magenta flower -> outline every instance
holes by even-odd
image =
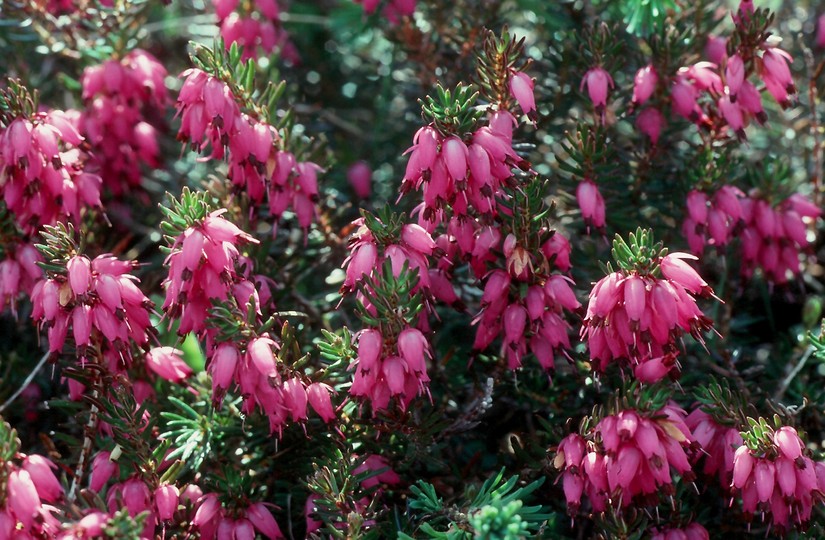
[[[580,84],[580,90],[583,91],[587,86],[588,95],[596,110],[602,114],[606,106],[609,89],[614,87],[614,83],[612,77],[601,67],[594,67],[586,72]]]
[[[651,64],[639,69],[635,76],[632,103],[635,105],[640,105],[645,103],[653,94],[657,87],[659,79],[655,69]]]
[[[556,468],[562,470],[563,487],[569,510],[574,516],[578,511],[582,495],[586,494],[595,512],[602,512],[610,505],[619,508],[625,508],[661,490],[667,493],[673,486],[672,472],[684,478],[692,478],[693,474],[688,458],[687,451],[693,439],[684,422],[684,411],[673,405],[668,405],[660,411],[646,414],[630,409],[602,418],[593,430],[585,434],[574,433],[565,438],[558,448],[553,463]]]
[[[29,472],[24,469],[19,469],[11,472],[8,476],[6,488],[8,505],[15,518],[24,524],[24,528],[30,528],[34,522],[35,516],[39,511],[41,507],[40,496],[33,480]]]
[[[590,300],[580,336],[587,341],[594,371],[601,372],[613,361],[632,367],[637,378],[644,382],[656,382],[675,369],[678,354],[677,341],[683,333],[688,333],[701,340],[701,332],[710,327],[710,322],[698,308],[691,293],[712,294],[708,286],[695,271],[681,260],[686,254],[673,253],[664,257],[658,262],[665,279],[659,279],[649,274],[645,275],[634,272],[614,272],[597,282],[590,294]]]
[[[82,95],[85,105],[78,122],[81,131],[93,147],[94,161],[100,168],[104,186],[115,196],[122,196],[131,189],[142,185],[142,167],[158,167],[160,155],[157,139],[158,126],[147,121],[168,106],[169,98],[165,85],[166,70],[158,60],[146,51],[135,49],[119,60],[111,59],[102,64],[88,67],[84,71],[81,79]]]
[[[636,126],[639,131],[646,135],[654,146],[658,143],[661,133],[666,124],[666,120],[660,111],[654,108],[644,108],[639,114],[636,121]]]
[[[77,132],[75,115],[58,111],[46,113],[37,113],[30,118],[17,117],[0,131],[0,177],[5,178],[0,187],[0,194],[19,227],[27,234],[33,234],[43,225],[50,225],[60,221],[78,223],[86,207],[101,207],[100,194],[101,178],[85,170],[85,166],[88,156],[80,148],[84,140]]]
[[[759,452],[743,444],[735,451],[731,488],[741,496],[742,510],[750,516],[759,511],[767,514],[772,528],[783,535],[793,527],[805,530],[810,520],[813,506],[823,500],[817,477],[819,465],[803,452],[804,444],[795,430],[787,425],[773,431],[771,444],[764,440]]]
[[[509,79],[509,89],[512,96],[518,103],[523,113],[534,122],[536,121],[536,106],[534,92],[535,81],[525,73],[521,72],[511,72],[511,76]]]
[[[103,451],[98,453],[95,457],[92,462],[89,488],[94,492],[100,492],[103,488],[113,476],[117,476],[119,471],[119,467],[116,461],[112,459],[111,453],[107,451]]]
[[[358,161],[350,166],[347,171],[347,179],[350,185],[357,196],[362,199],[367,199],[371,196],[372,186],[372,171],[369,165],[364,161]]]
[[[155,490],[153,498],[154,498],[158,519],[164,521],[172,519],[173,516],[177,509],[180,495],[178,488],[170,484],[162,484]]]
[[[147,353],[145,358],[147,367],[153,372],[163,378],[171,382],[182,382],[191,375],[192,370],[181,357],[183,352],[172,347],[154,347]]]
[[[596,184],[590,180],[586,179],[579,183],[576,192],[576,197],[584,220],[597,229],[602,229],[605,225],[606,210],[604,200]]]

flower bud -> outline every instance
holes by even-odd
[[[168,484],[164,484],[155,489],[154,498],[158,514],[158,518],[163,521],[172,519],[174,514],[177,509],[180,493],[176,486]]]
[[[358,161],[349,167],[347,171],[347,179],[350,185],[357,196],[362,199],[370,198],[372,185],[372,171],[369,165],[364,161]]]
[[[67,270],[69,278],[69,282],[72,290],[75,295],[82,295],[88,293],[91,283],[91,262],[87,257],[78,255],[70,258],[67,264]]]
[[[321,418],[324,422],[328,423],[335,419],[336,417],[331,401],[330,396],[331,389],[328,385],[316,382],[311,384],[307,387],[307,395],[309,403],[312,408]]]
[[[658,82],[658,76],[655,69],[652,65],[647,65],[639,70],[636,74],[634,80],[633,96],[632,100],[634,104],[642,104],[647,101],[656,89]]]
[[[23,462],[23,469],[28,472],[35,486],[40,498],[48,502],[53,502],[59,499],[63,493],[63,489],[52,471],[58,468],[53,462],[39,455],[28,455]]]

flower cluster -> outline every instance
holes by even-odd
[[[709,61],[701,61],[689,66],[682,67],[673,75],[659,72],[653,63],[639,69],[635,75],[632,100],[632,107],[643,107],[637,117],[636,126],[655,146],[667,122],[662,111],[668,102],[673,113],[703,127],[721,133],[728,129],[740,139],[745,139],[745,129],[754,118],[761,125],[767,120],[760,89],[748,78],[758,76],[765,88],[782,107],[789,106],[789,97],[796,92],[788,64],[793,60],[788,53],[778,48],[772,40],[766,40],[770,33],[752,16],[754,6],[744,1],[735,14],[737,40],[735,49],[728,55],[727,38],[713,37],[708,40],[705,53]],[[605,102],[609,77],[601,74],[597,68],[589,71],[582,83],[588,86],[592,100],[597,107]],[[658,94],[662,99],[653,99]]]
[[[570,513],[576,513],[581,503],[582,494],[586,494],[594,511],[599,512],[605,511],[608,505],[618,508],[625,508],[633,504],[656,504],[659,493],[673,494],[671,471],[689,480],[693,475],[686,451],[694,439],[684,421],[685,412],[674,405],[668,405],[650,415],[630,408],[602,418],[593,430],[586,434],[572,433],[561,442],[554,459],[554,466],[561,471],[564,491]]]
[[[547,370],[554,369],[554,353],[570,349],[570,343],[568,333],[570,326],[564,318],[565,311],[575,311],[581,306],[572,290],[572,279],[560,274],[547,274],[527,268],[524,258],[528,254],[516,255],[517,247],[505,248],[509,271],[495,270],[488,274],[481,300],[481,310],[474,322],[478,324],[473,349],[484,350],[503,332],[501,356],[507,359],[509,369],[521,368],[523,357],[529,352],[533,353],[541,366]],[[569,244],[557,230],[553,236],[556,240],[547,240],[562,248],[562,256],[555,259],[556,267],[563,268],[566,260],[569,269]],[[525,296],[520,295],[517,290],[525,283],[529,285]],[[553,246],[547,246],[541,254],[552,250]],[[545,269],[549,267],[549,262],[544,262]]]
[[[769,202],[752,193],[750,198],[742,200],[742,215],[744,227],[741,233],[742,265],[742,273],[746,278],[751,276],[755,268],[761,268],[768,280],[780,284],[787,283],[789,275],[796,276],[801,273],[800,254],[812,250],[812,243],[807,234],[808,224],[822,215],[822,210],[806,197],[796,193],[773,207]]]
[[[676,362],[679,351],[677,344],[679,338],[686,332],[701,341],[703,332],[711,328],[711,322],[696,305],[695,295],[712,293],[706,282],[683,259],[696,257],[681,253],[672,253],[657,259],[656,266],[664,278],[657,277],[652,268],[644,272],[626,269],[608,274],[596,284],[590,294],[587,311],[580,335],[588,344],[593,370],[601,373],[614,361],[631,366],[637,379],[649,383],[660,380],[674,370],[678,373]]]
[[[426,361],[431,355],[429,343],[420,330],[412,327],[406,327],[395,336],[384,334],[381,330],[373,328],[363,329],[358,336],[358,357],[353,363],[355,371],[350,393],[354,396],[369,399],[374,410],[386,410],[392,397],[397,397],[402,408],[406,409],[415,397],[424,392],[430,379],[427,374]]]
[[[650,540],[709,540],[710,536],[708,531],[700,523],[694,522],[686,526],[678,528],[674,527],[654,528],[651,532]]]
[[[384,7],[382,11],[383,16],[392,24],[398,24],[401,18],[411,16],[415,12],[417,0],[390,0]],[[381,0],[354,0],[363,6],[364,12],[368,15],[372,15],[381,4]]]
[[[390,261],[393,274],[397,277],[404,266],[417,272],[419,280],[415,290],[430,288],[429,273],[429,257],[439,252],[439,248],[428,231],[416,224],[403,224],[397,234],[386,235],[379,233],[380,239],[370,228],[362,217],[352,223],[357,227],[349,242],[350,255],[344,262],[345,270],[345,279],[341,289],[342,294],[355,291],[366,276],[380,273],[386,261]],[[359,300],[366,301],[363,295],[359,293]]]
[[[432,125],[419,129],[414,138],[414,144],[407,151],[410,155],[401,189],[402,193],[421,189],[424,203],[419,207],[423,220],[432,224],[426,227],[431,230],[448,216],[444,210],[449,209],[454,219],[463,223],[470,220],[468,216],[474,211],[482,215],[495,215],[497,211],[496,197],[500,195],[502,185],[512,178],[512,167],[526,167],[524,162],[512,148],[512,131],[517,122],[508,111],[497,111],[490,116],[488,125],[480,127],[465,139],[455,135],[445,136]]]
[[[741,201],[745,196],[742,191],[732,185],[724,185],[710,197],[702,191],[692,190],[687,197],[687,217],[683,223],[682,229],[691,251],[698,255],[702,253],[706,244],[715,245],[718,249],[726,246],[735,236],[735,230],[742,217],[742,206]]]
[[[219,500],[217,493],[209,493],[202,496],[197,502],[197,508],[191,522],[199,537],[208,540],[228,540],[244,538],[255,538],[257,533],[271,540],[275,540],[284,538],[274,517],[265,503],[254,503],[245,508],[231,512],[224,507]]]
[[[137,279],[129,273],[137,266],[134,262],[121,261],[111,255],[101,255],[92,260],[83,255],[74,255],[66,261],[65,272],[51,272],[48,278],[40,281],[35,285],[32,294],[32,318],[40,323],[40,329],[47,329],[50,352],[57,353],[63,350],[69,328],[72,332],[75,352],[79,358],[86,358],[98,349],[110,366],[112,372],[117,373],[130,366],[134,358],[131,342],[141,347],[146,345],[153,330],[150,319],[151,302],[137,286]]]
[[[27,234],[34,234],[41,226],[67,220],[77,223],[85,206],[100,207],[101,177],[84,170],[88,156],[78,148],[84,140],[76,129],[74,119],[67,113],[55,110],[48,113],[36,113],[30,118],[18,117],[0,132],[0,193],[20,228]]]
[[[220,28],[220,34],[228,50],[234,42],[243,47],[243,58],[248,59],[270,54],[277,49],[282,57],[294,63],[298,62],[299,56],[294,46],[280,22],[280,8],[276,0],[256,0],[250,3],[242,3],[238,0],[213,0],[215,10]]]
[[[111,59],[101,64],[86,68],[81,79],[82,95],[86,105],[79,122],[81,131],[93,148],[93,157],[100,170],[104,186],[115,196],[120,196],[132,189],[141,185],[141,164],[154,168],[158,166],[160,157],[156,125],[151,120],[168,106],[169,99],[164,80],[167,74],[166,70],[158,60],[146,51],[135,49],[120,59]]]
[[[796,277],[801,271],[799,254],[811,250],[811,242],[808,237],[808,224],[822,215],[822,210],[802,194],[794,194],[776,205],[761,197],[756,189],[747,196],[733,186],[723,186],[710,199],[705,193],[694,190],[687,197],[687,216],[683,224],[683,231],[693,252],[701,255],[706,244],[722,248],[732,239],[738,236],[741,242],[741,272],[747,279],[760,267],[769,281],[780,284],[787,283],[789,275]]]
[[[783,108],[789,105],[791,96],[796,92],[789,66],[792,59],[789,54],[766,39],[769,34],[757,25],[756,19],[752,17],[754,5],[743,1],[734,17],[737,33],[740,37],[735,48],[730,55],[722,40],[707,48],[712,62],[705,61],[679,69],[671,88],[671,102],[673,112],[698,124],[721,126],[725,125],[741,139],[745,137],[744,129],[754,117],[758,123],[764,123],[767,118],[763,108],[761,95],[755,84],[749,80],[749,76],[756,74],[766,89]],[[707,105],[701,106],[703,95],[707,96]],[[759,37],[762,41],[754,44]]]
[[[804,529],[810,520],[813,505],[823,500],[825,490],[825,464],[815,462],[805,454],[805,445],[794,428],[786,426],[774,430],[766,426],[757,425],[748,435],[753,435],[762,426],[758,437],[751,437],[736,450],[733,463],[732,488],[741,495],[743,512],[751,516],[759,511],[769,515],[774,529],[782,535],[792,527]]]
[[[351,256],[345,261],[346,276],[341,289],[342,293],[357,291],[357,299],[364,311],[363,317],[369,326],[358,334],[358,358],[353,361],[354,377],[350,392],[354,396],[369,399],[374,410],[387,410],[391,397],[398,397],[400,405],[405,409],[416,396],[425,391],[429,378],[427,374],[426,359],[431,357],[430,346],[422,331],[428,329],[427,311],[431,308],[430,290],[437,291],[440,297],[456,300],[452,287],[441,274],[429,272],[429,257],[440,253],[437,244],[425,229],[415,224],[400,224],[392,217],[383,222],[366,213],[364,218],[355,221],[359,225],[350,242]],[[405,289],[404,295],[419,299],[427,307],[419,314],[416,307],[396,305],[391,295],[385,290],[380,293],[375,292],[385,284]],[[436,285],[432,287],[431,274]]]
[[[316,163],[299,161],[293,153],[278,148],[281,140],[276,130],[267,123],[255,120],[241,110],[229,85],[199,69],[189,69],[182,75],[186,77],[177,100],[178,111],[181,115],[181,125],[178,138],[190,142],[200,152],[211,146],[210,157],[217,159],[228,158],[229,177],[235,189],[245,194],[256,204],[268,198],[270,215],[276,222],[289,207],[293,209],[302,228],[307,229],[315,218],[315,203],[318,197],[317,173],[322,169]]]
[[[695,440],[702,446],[702,452],[696,455],[697,460],[703,459],[702,473],[709,476],[717,475],[722,486],[727,488],[731,483],[735,450],[743,444],[743,440],[739,431],[735,426],[722,424],[701,408],[695,408],[687,417],[685,421]]]
[[[281,434],[288,421],[305,422],[308,416],[308,404],[326,423],[336,419],[330,396],[332,390],[328,385],[317,382],[308,384],[300,374],[291,372],[276,356],[273,351],[278,349],[280,345],[265,333],[244,343],[233,341],[216,341],[208,356],[208,370],[212,376],[213,400],[218,404],[227,391],[236,385],[244,397],[243,412],[250,415],[257,407],[268,417],[271,431]]]
[[[54,474],[57,466],[48,459],[38,454],[16,456],[22,461],[19,465],[12,459],[0,465],[0,485],[4,485],[6,492],[0,492],[0,538],[46,537],[53,538],[59,530],[60,524],[52,513],[58,514],[58,509],[49,504],[57,502],[63,498],[63,489]]]
[[[239,257],[238,246],[245,243],[256,243],[255,239],[221,216],[227,210],[219,210],[210,213],[204,218],[193,224],[175,239],[165,263],[169,266],[169,274],[164,283],[166,293],[163,309],[171,319],[180,319],[179,335],[184,335],[189,332],[201,333],[205,328],[205,320],[214,300],[226,300],[240,279],[234,266]],[[241,301],[245,306],[248,296]]]
[[[0,263],[0,307],[9,305],[13,314],[16,315],[16,305],[21,293],[27,296],[31,295],[36,282],[42,278],[43,272],[37,263],[43,260],[37,249],[31,243],[15,242],[17,243],[4,245],[5,258]]]

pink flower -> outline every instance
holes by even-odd
[[[40,498],[33,480],[28,471],[24,469],[12,471],[9,475],[7,481],[7,501],[10,508],[16,518],[27,528],[31,527],[34,520],[34,517],[41,507]]]
[[[247,508],[247,517],[254,527],[265,537],[274,540],[284,538],[277,523],[269,510],[264,503],[255,503]]]
[[[636,121],[636,128],[648,137],[653,145],[657,144],[666,122],[665,118],[659,110],[654,108],[644,108],[639,114]]]
[[[694,122],[698,121],[701,117],[701,112],[698,108],[697,101],[697,92],[695,87],[685,79],[679,79],[671,88],[671,99],[673,111],[679,115]]]
[[[164,521],[172,519],[173,516],[178,507],[180,492],[176,486],[168,484],[164,484],[155,489],[154,496],[155,503],[159,519]]]
[[[686,264],[683,260],[688,259],[696,260],[698,258],[686,253],[674,252],[664,256],[660,262],[660,267],[663,275],[671,281],[680,285],[689,291],[695,294],[705,293],[710,290],[708,285],[693,268]]]
[[[783,426],[774,433],[773,438],[773,442],[779,449],[784,456],[790,460],[795,460],[802,455],[803,444],[795,429],[787,426]]]
[[[745,68],[743,60],[739,54],[735,54],[728,58],[725,70],[725,78],[731,98],[731,101],[734,101],[741,88],[745,78]]]
[[[816,46],[820,48],[825,48],[825,14],[821,14],[817,19],[816,32]]]
[[[103,451],[98,453],[95,457],[92,462],[89,487],[94,492],[100,492],[112,476],[118,474],[119,468],[116,462],[112,458],[111,453],[107,451]]]
[[[39,455],[34,454],[26,457],[23,461],[22,468],[28,472],[40,498],[47,502],[54,502],[61,498],[63,494],[63,489],[52,471],[58,468],[52,461]]]
[[[580,90],[584,90],[586,85],[588,93],[590,99],[597,111],[601,111],[606,107],[609,88],[614,88],[614,83],[612,78],[602,67],[594,67],[587,71],[580,84]]]
[[[371,196],[372,171],[369,165],[364,161],[358,161],[350,166],[347,171],[347,178],[350,185],[357,196],[362,199],[367,199]]]
[[[321,418],[326,423],[333,421],[336,417],[331,401],[330,396],[332,389],[326,384],[316,382],[309,385],[306,390],[309,403],[312,408]]]
[[[718,108],[729,127],[740,139],[746,139],[744,130],[745,124],[745,116],[742,109],[736,104],[732,102],[732,97],[728,95],[724,95],[718,99],[717,104]]]
[[[89,291],[91,274],[91,262],[86,256],[74,256],[67,262],[67,269],[70,285],[75,295],[82,295]]]
[[[511,94],[517,101],[524,114],[534,122],[536,118],[536,107],[534,93],[534,89],[535,81],[525,73],[521,72],[512,72],[509,81],[509,87]]]
[[[191,375],[192,370],[181,357],[183,352],[172,347],[155,347],[150,350],[145,357],[147,367],[156,374],[165,379],[171,382],[181,382]]]
[[[584,220],[599,230],[605,226],[605,219],[606,213],[604,200],[598,188],[594,182],[590,180],[584,180],[577,186],[576,197]]]
[[[647,65],[639,70],[635,75],[632,102],[637,105],[644,104],[652,95],[656,89],[659,79],[655,69],[652,65]]]
[[[768,85],[770,80],[783,89],[789,94],[795,93],[795,88],[789,65],[793,58],[786,52],[777,48],[769,48],[763,51],[761,62],[761,70],[760,74],[764,82]]]
[[[727,39],[719,36],[709,36],[705,46],[704,52],[707,59],[717,65],[722,65],[727,55]]]

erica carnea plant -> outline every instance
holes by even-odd
[[[815,2],[626,0],[566,2],[401,0],[255,1],[39,0],[0,7],[0,532],[0,540],[95,539],[163,540],[346,539],[596,539],[825,538],[823,223],[825,15]]]

